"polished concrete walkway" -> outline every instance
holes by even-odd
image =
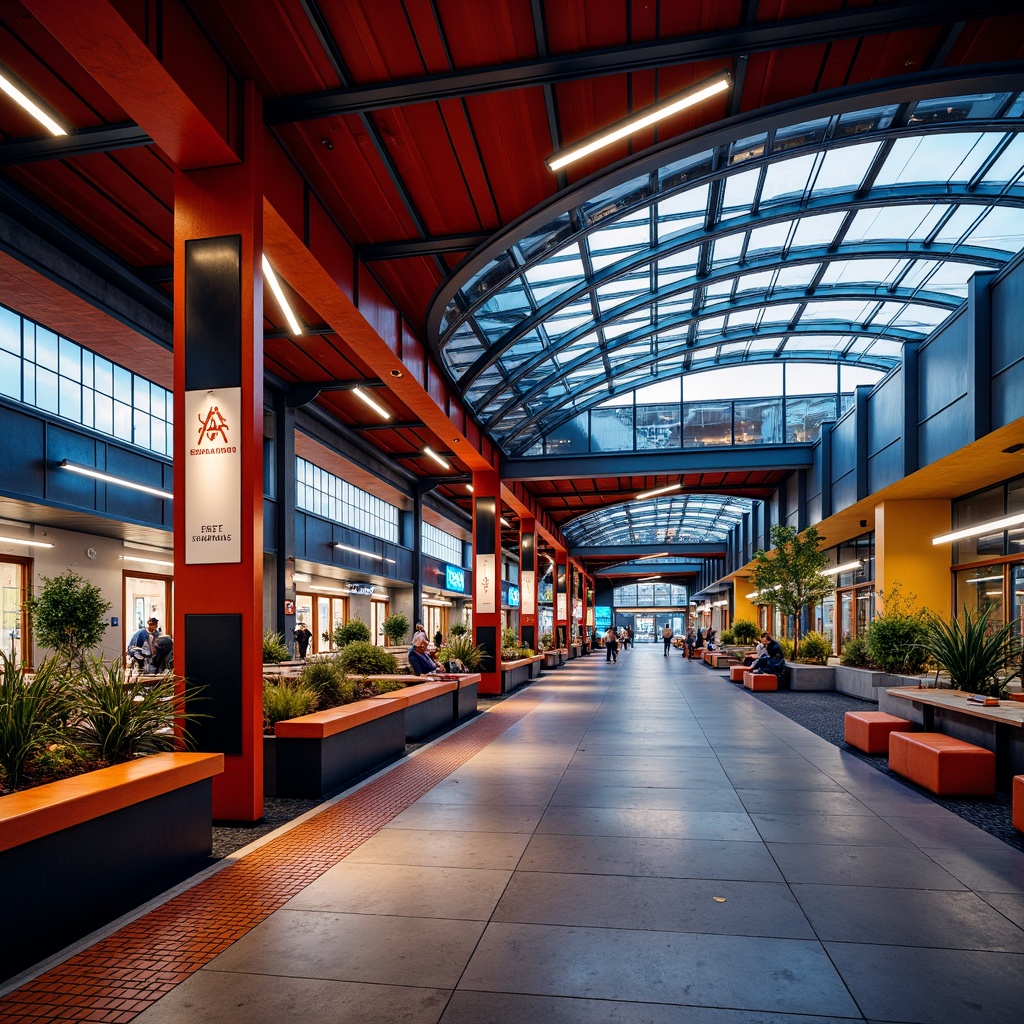
[[[670,1024],[806,1024],[845,1020],[999,1024],[1024,1020],[1024,855],[789,721],[700,664],[662,657],[660,644],[622,652],[616,665],[594,656],[573,662],[403,763],[362,791],[364,805],[377,805],[389,778],[410,797],[321,864],[197,969],[181,972],[156,996],[101,1019],[165,1022],[424,1024]],[[293,872],[300,872],[305,846],[292,831],[218,876],[247,868],[254,885],[260,856],[285,849]],[[0,1003],[0,1020],[31,1019],[31,988],[7,1017],[18,992]],[[356,819],[324,812],[304,827],[344,831]],[[226,914],[223,898],[204,913]]]

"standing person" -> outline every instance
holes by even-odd
[[[127,644],[127,652],[140,671],[144,671],[148,668],[154,652],[154,642],[159,631],[159,620],[152,616],[148,621],[146,626],[141,628],[134,633]]]
[[[298,657],[302,659],[306,658],[308,649],[312,634],[308,627],[303,620],[297,624],[293,634],[296,645]]]
[[[667,622],[662,631],[663,646],[664,648],[663,657],[668,658],[669,654],[673,632],[671,627]]]
[[[435,632],[433,640],[435,647],[438,651],[443,645],[443,632],[439,629]]]
[[[709,650],[714,650],[716,641],[717,633],[714,627],[710,627],[705,638],[706,644]]]
[[[686,634],[684,645],[684,655],[688,661],[693,659],[696,642],[696,638],[693,630],[691,627]]]
[[[704,646],[705,640],[702,626],[698,627],[695,640],[695,650],[701,650]]]
[[[629,624],[626,628],[625,637],[625,647],[627,650],[631,648],[633,641],[633,627]]]
[[[605,634],[606,663],[617,661],[618,643],[617,635],[614,627],[610,625]]]

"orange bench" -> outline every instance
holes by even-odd
[[[901,731],[917,731],[918,726],[914,723],[890,714],[878,711],[847,711],[844,717],[844,739],[846,743],[868,754],[887,754],[889,750],[889,737],[892,732]]]
[[[1014,776],[1012,788],[1012,821],[1013,827],[1019,831],[1024,832],[1024,775]]]
[[[744,687],[753,691],[774,691],[778,689],[778,678],[774,674],[766,673],[755,673],[748,670],[743,673],[743,683]]]
[[[744,679],[744,675],[747,670],[747,666],[741,665],[732,665],[729,670],[730,672],[730,681],[736,683],[742,683]]]
[[[938,795],[991,796],[995,793],[995,755],[991,751],[945,734],[932,732],[891,732],[889,742],[889,769]]]

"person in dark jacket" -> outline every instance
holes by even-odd
[[[784,653],[780,645],[771,637],[770,633],[766,632],[761,636],[764,653],[750,666],[750,671],[755,672],[772,674],[781,678],[786,669],[786,663]]]
[[[440,667],[428,652],[428,642],[425,635],[410,647],[408,657],[410,672],[415,675],[426,675],[441,671]]]

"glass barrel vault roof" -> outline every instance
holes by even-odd
[[[599,191],[591,184],[547,219],[533,215],[484,266],[471,260],[439,295],[431,324],[442,363],[485,428],[509,455],[523,453],[570,418],[613,397],[655,381],[726,365],[784,359],[837,362],[885,371],[898,362],[904,344],[923,340],[963,302],[973,273],[997,270],[1024,246],[1024,99],[1016,92],[992,92],[888,104],[773,126],[705,149],[692,140],[668,152],[656,167],[647,158],[643,172]]]

